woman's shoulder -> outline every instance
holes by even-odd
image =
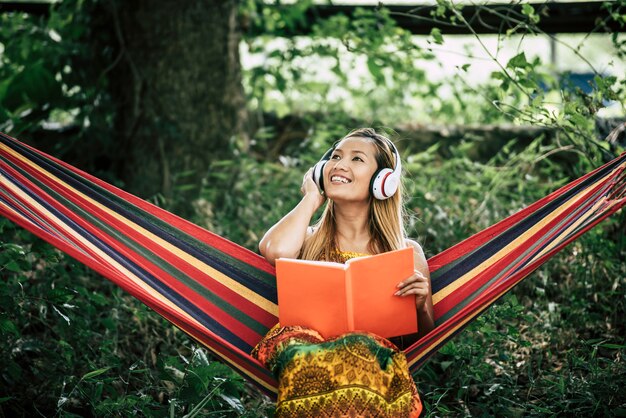
[[[420,244],[415,241],[410,239],[405,240],[407,247],[412,247],[414,250],[415,263],[415,267],[421,271],[424,274],[428,276],[429,269],[427,260],[424,252]]]
[[[417,241],[410,239],[406,238],[408,239],[405,239],[405,243],[407,247],[412,247],[416,253],[421,254],[419,255],[424,255],[424,252],[421,246]]]

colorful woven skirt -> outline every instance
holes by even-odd
[[[255,348],[252,354],[275,374],[279,382],[276,417],[299,417],[303,418],[332,417],[418,417],[423,408],[403,352],[390,342],[373,334],[365,333],[351,333],[325,341],[317,331],[302,327],[283,327],[275,326]]]

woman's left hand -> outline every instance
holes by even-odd
[[[415,270],[413,275],[398,284],[399,290],[394,294],[398,296],[402,296],[415,295],[416,301],[416,306],[418,310],[422,308],[431,292],[429,279],[419,271]]]

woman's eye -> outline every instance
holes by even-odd
[[[355,157],[354,156],[353,161],[359,161],[363,162],[363,159],[360,157]]]
[[[335,160],[340,158],[340,156],[336,154],[335,154],[331,156],[331,160]]]

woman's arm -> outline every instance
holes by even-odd
[[[414,241],[406,239],[407,245],[413,246],[414,254],[415,274],[402,282],[398,285],[400,289],[396,294],[400,296],[415,295],[418,320],[418,339],[430,332],[434,327],[434,318],[432,298],[432,290],[428,265],[423,251],[420,245]]]
[[[266,232],[259,244],[260,253],[273,265],[276,259],[282,257],[297,258],[307,236],[307,230],[312,217],[317,210],[324,202],[326,198],[319,191],[311,176],[311,169],[304,176],[301,190],[304,196],[297,206]]]

